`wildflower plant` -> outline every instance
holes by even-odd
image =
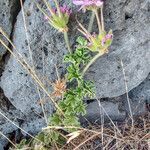
[[[79,36],[76,41],[76,47],[74,51],[72,51],[69,43],[69,39],[67,34],[69,31],[68,24],[70,16],[72,12],[66,5],[60,6],[57,0],[53,0],[55,4],[55,8],[52,7],[50,3],[45,0],[44,1],[48,9],[49,13],[46,13],[39,5],[38,7],[44,15],[49,23],[53,27],[60,32],[64,34],[64,36],[69,53],[64,56],[63,62],[67,64],[68,67],[66,68],[67,72],[63,79],[59,79],[52,85],[53,89],[51,96],[59,100],[57,101],[58,107],[53,115],[49,119],[49,126],[55,126],[66,127],[64,126],[80,127],[79,117],[82,115],[83,117],[86,113],[86,105],[83,100],[87,98],[94,98],[95,92],[95,88],[93,82],[85,80],[84,76],[86,72],[89,68],[98,58],[106,53],[108,53],[108,49],[112,42],[113,38],[113,34],[111,29],[109,32],[105,31],[104,24],[103,12],[103,8],[104,0],[73,0],[73,3],[78,6],[80,6],[79,10],[83,9],[83,11],[88,10],[92,12],[92,17],[96,16],[99,32],[97,33],[92,33],[85,28],[82,24],[77,21],[79,26],[78,30],[79,30],[83,37]],[[62,136],[58,130],[53,130],[49,130],[38,134],[36,138],[40,139],[45,144],[42,148],[47,147],[49,148],[52,143],[59,140]],[[75,127],[70,129],[66,129],[65,132],[69,133],[77,130]],[[41,146],[41,143],[37,144],[35,140],[33,144]],[[94,22],[89,22],[91,26]]]

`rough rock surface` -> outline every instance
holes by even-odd
[[[130,92],[129,93],[130,102],[133,115],[136,115],[134,116],[145,114],[148,110],[148,105],[150,105],[150,73],[149,75],[144,82],[142,82],[139,86],[135,88]],[[127,101],[128,100],[124,101],[123,100],[123,105],[127,112],[129,112],[129,109]]]
[[[0,113],[1,113],[7,117],[14,123],[16,124],[14,125],[10,122],[0,114],[0,131],[6,136],[11,139],[11,138],[13,134],[15,140],[19,140],[20,136],[24,135],[25,136],[30,136],[28,135],[17,127],[15,126],[16,125],[23,129],[24,130],[32,135],[36,135],[37,133],[41,131],[42,127],[44,127],[46,125],[43,117],[41,116],[37,116],[39,115],[34,112],[32,112],[29,116],[25,116],[21,111],[17,110],[12,106],[8,109],[5,108],[1,109],[0,108]],[[2,136],[0,136],[0,146],[5,147],[7,145],[8,141]]]
[[[147,103],[150,103],[150,74],[149,74],[145,81],[141,83],[138,87],[135,88],[129,93],[129,97],[133,99],[135,101],[141,100],[142,101],[147,101]]]
[[[101,102],[98,100],[97,102],[95,99],[95,101],[88,104],[87,111],[87,115],[86,113],[85,117],[81,118],[81,123],[85,124],[86,122],[87,124],[89,120],[90,123],[101,123],[101,116],[105,117],[104,118],[105,123],[106,122],[110,122],[110,118],[114,121],[124,121],[126,117],[126,112],[124,111],[119,111],[119,103],[109,102],[105,101],[107,102]]]
[[[4,145],[0,144],[0,149],[3,150],[3,146]]]
[[[10,35],[12,31],[12,26],[14,22],[14,19],[17,13],[18,7],[19,9],[18,0],[0,0],[0,26],[10,37]],[[0,43],[0,59],[3,55],[4,53],[5,55],[6,50]],[[1,37],[3,36],[2,35],[0,35],[0,38],[5,39]]]
[[[18,128],[13,125],[8,121],[0,114],[0,130],[5,136],[9,137],[9,134],[16,130],[18,130],[16,129]],[[11,120],[17,125],[19,125],[17,120],[16,113],[15,111],[11,112],[12,111],[8,112],[9,111],[5,109],[1,110],[3,109],[0,109],[0,112]],[[1,135],[0,136],[0,145],[2,145],[2,147],[7,146],[5,145],[9,142]]]

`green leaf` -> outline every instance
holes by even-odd
[[[64,102],[65,101],[60,101],[58,104],[61,110],[64,111],[66,110],[67,106]]]
[[[55,125],[59,126],[57,125],[61,125],[62,122],[61,119],[60,115],[59,115],[55,113],[56,114],[52,114],[54,115],[50,118],[50,124]]]
[[[76,42],[82,46],[86,46],[88,42],[87,41],[86,39],[80,36],[79,36],[76,41]]]
[[[78,116],[80,113],[83,117],[86,113],[86,105],[82,104],[83,105],[79,105],[76,109]]]
[[[77,65],[71,64],[67,69],[68,73],[67,76],[68,80],[72,81],[73,79],[77,79],[81,78],[81,76],[79,72],[80,70],[79,71],[79,66]]]
[[[69,115],[71,116],[66,116],[68,117],[64,119],[63,124],[66,126],[74,126],[78,127],[80,124],[78,120],[80,120],[75,116]]]

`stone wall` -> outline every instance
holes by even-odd
[[[146,102],[150,102],[150,84],[148,75],[150,71],[150,13],[150,0],[138,0],[134,1],[126,0],[107,0],[105,4],[104,17],[105,15],[105,25],[107,30],[112,28],[114,35],[114,40],[108,54],[103,56],[92,66],[90,68],[85,77],[95,82],[96,88],[97,98],[103,100],[102,105],[106,109],[107,113],[111,115],[112,119],[117,118],[123,120],[126,118],[128,110],[128,106],[126,102],[126,95],[125,80],[122,69],[125,70],[126,76],[126,80],[131,102],[138,107],[139,101],[143,104],[139,106],[142,107],[142,113],[146,111]],[[23,17],[19,2],[16,0],[0,0],[0,25],[7,33],[17,48],[12,50],[16,54],[16,49],[27,61],[30,65],[34,65],[35,71],[50,92],[51,89],[47,81],[48,80],[52,82],[56,79],[56,72],[53,64],[57,64],[59,73],[63,75],[65,71],[65,66],[62,65],[62,61],[63,55],[67,53],[64,41],[63,36],[51,27],[45,22],[44,17],[35,4],[30,0],[25,0],[24,4],[24,8],[27,30],[25,30]],[[13,56],[10,55],[2,45],[0,45],[0,51],[1,61],[3,61],[3,70],[0,81],[0,85],[5,98],[0,97],[1,101],[10,101],[2,107],[1,106],[0,111],[16,123],[16,124],[32,134],[36,134],[45,124],[41,107],[39,104],[40,96],[44,97],[43,91],[38,89],[36,82],[31,77],[22,67]],[[70,39],[73,47],[75,44],[75,40],[78,35],[75,14],[78,10],[73,5],[66,0],[62,1],[73,9],[73,13],[71,16],[71,20],[69,24],[70,28]],[[16,132],[17,134],[18,129],[0,115],[0,130],[9,137],[9,133]],[[91,115],[96,121],[99,117],[99,110],[96,100],[92,103],[89,103],[87,117],[90,121]],[[44,106],[47,115],[52,114],[53,110],[53,106],[46,96]],[[78,12],[79,21],[87,25],[89,18],[85,13],[83,18],[80,17],[81,13]],[[6,140],[1,140],[4,145]],[[93,115],[93,109],[97,110]],[[12,48],[9,44],[5,41],[8,46]],[[136,111],[135,114],[137,114],[141,111]],[[123,68],[122,68],[121,61],[123,62]],[[1,34],[0,38],[4,39]],[[96,25],[93,29],[97,29]]]

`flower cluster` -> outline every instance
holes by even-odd
[[[107,34],[106,31],[102,31],[98,34],[95,33],[91,34],[84,28],[82,24],[79,23],[80,28],[78,30],[85,36],[88,41],[86,47],[90,50],[94,52],[98,52],[103,54],[107,52],[108,47],[111,45],[113,38],[112,30],[110,30]]]
[[[65,6],[60,6],[60,10],[62,14],[68,16],[68,18],[69,18],[72,12],[72,10],[71,9],[66,6],[68,5],[63,5]]]
[[[107,34],[106,33],[105,31],[103,32],[102,33],[97,35],[94,33],[93,35],[89,34],[87,37],[87,38],[89,41],[88,46],[87,44],[88,49],[89,49],[94,52],[101,52],[106,53],[109,46],[111,45],[113,37],[112,31],[108,31],[110,32]]]
[[[72,12],[70,8],[68,8],[65,4],[64,6],[60,6],[56,8],[53,9],[49,8],[50,10],[50,15],[45,15],[45,19],[55,28],[61,32],[65,32],[68,31],[68,27],[67,26],[69,19],[70,16]]]
[[[107,34],[103,37],[101,44],[102,46],[106,46],[104,45],[110,40],[112,40],[113,36],[112,32]]]
[[[76,5],[78,5],[82,7],[80,9],[86,10],[86,9],[90,10],[93,9],[97,8],[96,9],[101,7],[103,4],[104,3],[103,0],[73,0],[73,3]]]

